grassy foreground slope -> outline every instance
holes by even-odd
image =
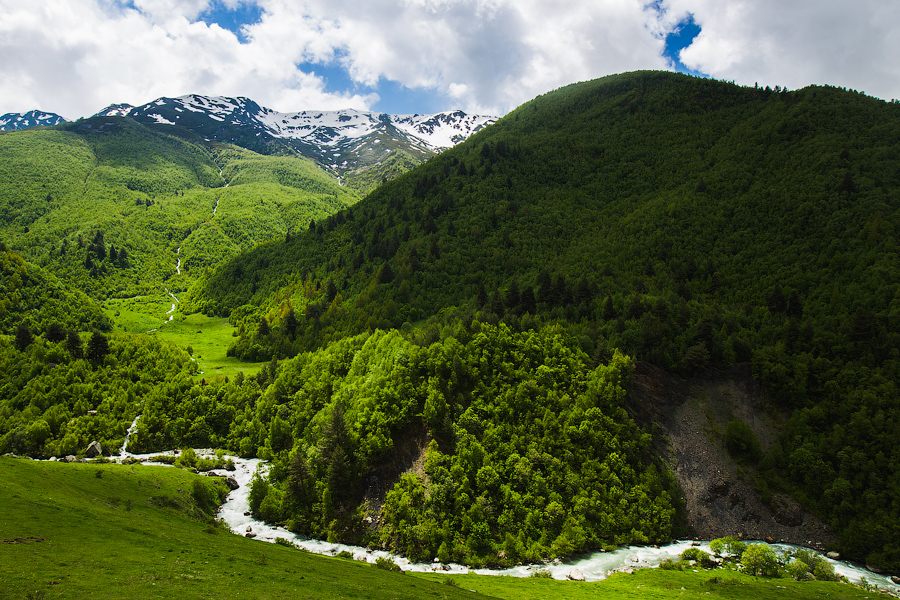
[[[854,599],[881,597],[876,593],[836,583],[757,579],[737,573],[717,574],[640,569],[635,575],[616,575],[605,581],[587,584],[539,579],[517,579],[508,577],[399,574],[380,570],[368,564],[313,555],[283,546],[250,540],[229,533],[206,520],[216,493],[210,479],[173,468],[137,465],[44,463],[0,456],[0,502],[5,507],[0,522],[0,596],[11,600],[98,597],[113,599],[152,598],[297,598],[440,599],[497,597],[513,600],[556,598],[563,600],[632,598],[635,594],[651,598],[705,597],[734,599],[755,598],[822,598]],[[445,585],[449,578],[457,585]]]
[[[100,597],[113,599],[154,598],[362,598],[452,599],[485,597],[461,589],[381,570],[358,562],[321,557],[279,545],[252,541],[212,525],[204,518],[215,510],[215,492],[210,479],[175,468],[105,464],[42,463],[0,456],[0,503],[4,508],[0,523],[0,596],[11,599]]]
[[[829,598],[845,600],[855,599],[892,598],[888,595],[866,590],[843,583],[827,582],[800,582],[789,579],[774,579],[758,578],[736,571],[667,571],[659,569],[640,569],[631,574],[618,573],[601,582],[580,584],[543,578],[523,578],[480,576],[471,574],[451,577],[459,587],[510,600],[535,600],[549,598],[556,600],[609,600],[638,597],[647,599],[692,598],[740,600],[775,599],[796,600]],[[434,581],[447,579],[440,576],[428,574],[421,577]]]
[[[232,353],[249,358],[288,356],[375,328],[419,331],[423,344],[443,339],[474,319],[505,322],[514,330],[531,330],[549,322],[561,324],[595,362],[607,361],[615,349],[681,375],[748,362],[788,424],[766,457],[749,452],[745,458],[761,469],[760,490],[786,489],[839,533],[843,553],[879,566],[899,569],[900,445],[896,444],[900,419],[900,267],[897,235],[900,219],[900,105],[834,87],[813,86],[793,91],[750,88],[672,73],[639,72],[572,85],[534,99],[458,146],[379,188],[360,203],[286,243],[266,244],[219,269],[203,283],[198,306],[231,317],[242,334]]]

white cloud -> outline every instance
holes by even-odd
[[[244,27],[245,44],[230,31],[197,20],[219,6],[237,7],[253,0],[136,0],[129,6],[118,0],[0,0],[0,112],[42,109],[72,118],[88,115],[113,102],[145,103],[159,97],[193,93],[247,96],[275,110],[369,108],[378,101],[377,86],[386,79],[446,99],[448,107],[499,115],[539,94],[573,82],[629,70],[667,67],[662,55],[664,34],[690,12],[703,31],[681,57],[691,67],[723,79],[796,88],[813,82],[844,85],[886,98],[899,97],[900,4],[881,0],[818,0],[731,2],[716,0],[662,0],[663,13],[648,7],[649,0],[273,0],[256,0],[263,12],[260,22]],[[297,67],[308,63],[343,67],[358,88],[334,91],[313,69]]]
[[[900,97],[900,3],[877,0],[857,0],[853,2],[842,0],[755,0],[751,2],[723,2],[716,0],[666,0],[664,4],[676,13],[692,12],[702,31],[691,46],[682,52],[681,58],[686,65],[715,77],[749,85],[780,85],[794,89],[813,84],[829,84],[853,88],[886,99]]]

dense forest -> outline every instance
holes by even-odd
[[[382,185],[360,202],[313,182],[313,172],[285,157],[260,157],[244,149],[198,146],[172,170],[172,190],[131,190],[127,204],[167,225],[161,228],[169,278],[176,246],[193,272],[181,281],[181,308],[229,318],[237,330],[231,354],[267,364],[253,377],[201,378],[188,352],[138,336],[110,335],[105,353],[75,351],[57,334],[80,326],[53,314],[29,318],[29,336],[18,337],[16,318],[3,322],[10,339],[1,341],[0,449],[42,456],[79,450],[91,431],[114,447],[136,414],[135,452],[208,445],[271,460],[270,475],[256,480],[250,502],[256,515],[309,535],[382,545],[419,559],[459,560],[471,564],[511,564],[623,543],[664,541],[681,532],[680,493],[654,451],[653,432],[641,429],[623,397],[635,359],[684,376],[747,362],[784,422],[780,438],[766,453],[745,453],[761,490],[787,491],[837,531],[844,554],[884,568],[900,569],[900,404],[895,384],[900,367],[900,276],[895,231],[900,224],[900,105],[821,85],[797,90],[746,87],[671,73],[639,72],[577,84],[538,97],[459,145]],[[85,132],[42,131],[42,146],[73,162],[68,175],[37,175],[4,216],[9,245],[98,298],[111,286],[120,294],[139,288],[139,271],[117,279],[101,273],[153,265],[139,245],[127,246],[112,225],[54,234],[38,203],[64,193],[46,183],[98,177],[77,154],[91,155]],[[289,218],[270,220],[304,201],[276,199],[298,181],[321,201]],[[68,273],[59,258],[64,245],[83,271],[89,257],[102,277]],[[192,202],[208,211],[206,220],[171,220]],[[150,159],[135,168],[134,181],[145,181]],[[0,137],[0,153],[25,139]],[[189,139],[156,137],[154,143],[189,144]],[[71,183],[70,198],[95,188]],[[77,384],[78,398],[53,391]],[[232,222],[222,212],[234,194]]]
[[[764,485],[787,489],[838,531],[846,552],[882,565],[900,565],[896,513],[900,499],[900,418],[895,384],[900,355],[897,250],[900,106],[850,91],[820,85],[798,90],[751,88],[668,73],[634,73],[569,86],[529,102],[474,137],[372,193],[365,201],[313,225],[302,235],[258,247],[194,287],[196,308],[229,316],[242,333],[232,348],[235,355],[256,359],[289,357],[374,328],[413,328],[440,342],[442,329],[475,315],[522,332],[559,322],[599,365],[616,350],[684,375],[746,361],[779,408],[791,415],[778,446],[760,461]]]

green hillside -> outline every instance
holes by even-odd
[[[0,333],[10,334],[24,326],[30,334],[36,334],[32,327],[39,328],[45,334],[53,324],[58,333],[70,328],[79,331],[94,329],[109,330],[111,324],[99,305],[79,290],[74,290],[65,285],[54,276],[28,262],[0,241]]]
[[[897,374],[900,364],[897,249],[894,233],[900,223],[900,106],[846,90],[816,86],[794,91],[748,88],[670,73],[645,72],[615,76],[563,88],[528,103],[465,142],[371,193],[364,201],[289,239],[261,246],[216,271],[195,288],[192,303],[206,312],[229,315],[241,333],[231,352],[255,360],[313,350],[369,330],[396,328],[422,348],[471,331],[471,323],[504,323],[513,332],[539,331],[553,323],[596,365],[610,361],[614,349],[684,375],[737,362],[752,362],[754,376],[769,389],[773,409],[789,416],[780,441],[766,457],[748,456],[760,470],[759,489],[786,489],[838,531],[845,554],[900,569],[900,533],[895,516],[900,499]],[[450,418],[456,426],[467,407],[463,402]],[[294,437],[302,436],[303,424],[291,420]],[[284,395],[304,393],[298,381]]]
[[[5,482],[0,491],[4,511],[0,560],[0,594],[5,598],[71,598],[95,596],[106,598],[205,598],[212,594],[219,598],[329,597],[334,598],[482,598],[487,597],[455,587],[394,573],[352,560],[317,556],[285,546],[254,541],[228,532],[211,520],[223,485],[181,469],[135,465],[40,463],[3,457],[0,461],[0,476]]]
[[[164,296],[163,283],[175,291],[186,289],[196,275],[245,249],[301,228],[357,201],[358,197],[308,161],[294,157],[265,157],[241,148],[213,145],[182,129],[146,127],[126,118],[97,117],[55,127],[4,133],[0,137],[0,234],[11,248],[96,298],[153,294]],[[177,259],[181,259],[180,277],[176,272]]]
[[[733,571],[640,569],[631,575],[618,573],[599,583],[569,582],[548,579],[390,572],[352,559],[318,556],[280,544],[271,544],[233,535],[209,519],[223,487],[211,479],[176,468],[140,465],[50,463],[0,457],[0,502],[5,506],[0,550],[0,595],[11,599],[100,597],[114,599],[149,598],[274,598],[419,599],[496,598],[523,599],[552,597],[566,600],[631,598],[637,593],[654,598],[680,598],[689,595],[728,599],[765,598],[813,599],[825,596],[849,599],[886,598],[890,596],[840,583],[760,578]]]

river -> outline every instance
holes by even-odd
[[[246,459],[230,456],[235,465],[235,471],[213,470],[217,475],[234,477],[240,487],[229,493],[218,514],[233,532],[240,535],[250,534],[258,541],[274,543],[277,538],[285,539],[298,547],[319,554],[334,555],[340,552],[349,552],[357,560],[374,563],[378,557],[389,558],[404,570],[419,572],[434,572],[463,574],[471,571],[481,575],[503,575],[526,577],[539,570],[549,571],[554,579],[565,580],[575,568],[582,573],[585,581],[600,581],[617,571],[656,567],[665,559],[677,559],[684,550],[697,543],[690,540],[681,540],[660,547],[646,546],[626,546],[611,552],[597,552],[564,562],[556,561],[549,564],[523,565],[508,569],[472,569],[460,564],[412,563],[402,557],[383,551],[307,538],[257,520],[249,515],[249,497],[250,484],[255,472],[265,473],[269,465],[261,459]],[[900,596],[900,585],[893,584],[888,576],[873,573],[861,565],[847,561],[827,559],[837,574],[858,585],[864,581],[885,592]],[[127,436],[119,461],[130,458],[146,461],[153,456],[174,455],[172,451],[138,455],[127,453]],[[770,544],[779,553],[800,548],[787,544]],[[207,449],[197,449],[198,456],[210,458],[215,454]],[[711,554],[708,541],[700,542],[700,549]]]

